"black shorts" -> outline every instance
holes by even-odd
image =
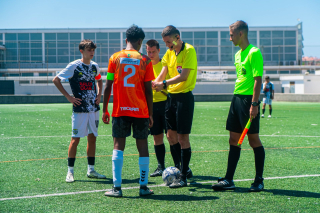
[[[167,132],[165,114],[165,109],[167,101],[163,101],[159,102],[153,103],[153,121],[154,121],[153,125],[150,129],[151,135],[158,135],[164,132],[166,133]]]
[[[177,131],[178,134],[190,134],[192,125],[194,109],[194,97],[191,91],[190,92],[184,93],[173,94],[169,94],[168,97],[165,114],[166,118],[167,129]]]
[[[137,139],[144,139],[148,138],[148,136],[149,118],[139,118],[124,116],[120,117],[113,117],[112,120],[112,136],[116,138],[123,138],[127,137],[131,135],[131,127],[132,125],[133,133],[133,137]]]
[[[250,117],[250,109],[252,101],[252,95],[234,95],[232,99],[232,100],[227,120],[226,125],[226,129],[230,131],[238,133],[242,133]],[[260,110],[260,105],[259,107],[257,116],[253,119],[250,127],[248,131],[248,134],[254,134],[259,133]]]

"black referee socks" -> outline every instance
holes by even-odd
[[[229,180],[233,180],[234,175],[237,165],[238,162],[240,157],[241,149],[240,147],[236,146],[234,146],[230,145],[230,147],[228,159],[228,165],[226,174],[225,178]]]
[[[180,169],[181,155],[181,146],[179,142],[171,146],[170,147],[171,154],[174,162],[176,168],[177,167],[179,169]]]
[[[261,147],[257,147],[253,149],[255,157],[256,176],[256,178],[257,180],[262,178],[263,176],[264,165],[265,157],[265,151],[263,146],[259,146]]]
[[[158,163],[158,167],[161,167],[162,170],[166,169],[165,168],[165,145],[163,144],[159,145],[154,145],[155,152]]]
[[[181,172],[183,176],[183,178],[186,178],[186,175],[189,168],[189,164],[191,157],[191,147],[186,149],[181,149]]]

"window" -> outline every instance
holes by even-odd
[[[296,38],[296,31],[285,31],[285,38]]]
[[[70,55],[70,61],[73,61],[77,59],[81,58],[81,54],[79,50],[79,44],[81,41],[81,33],[70,33],[69,35],[70,41],[69,45]]]
[[[108,60],[108,44],[109,34],[107,33],[96,33],[96,45],[97,47],[95,51],[95,61],[98,63],[107,62]]]
[[[260,31],[260,38],[271,38],[271,31]]]
[[[40,33],[30,33],[30,37],[31,57],[31,63],[42,63],[42,34]]]
[[[56,33],[45,33],[45,59],[47,63],[56,63],[57,61],[57,56],[56,58],[57,51],[56,53],[57,48],[57,44],[56,39],[57,38]]]

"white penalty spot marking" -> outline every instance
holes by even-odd
[[[44,197],[48,197],[61,196],[70,195],[83,194],[100,192],[104,192],[107,190],[105,189],[101,190],[83,191],[74,192],[58,193],[50,194],[46,194],[30,196],[17,197],[5,198],[0,198],[0,201],[13,200],[28,199]],[[273,177],[269,177],[263,179],[265,180],[284,179],[292,178],[296,178],[315,177],[320,177],[320,174],[314,174],[312,175],[297,175],[293,176]],[[201,182],[189,183],[189,185],[190,185],[213,183],[217,181],[209,181],[207,182]],[[240,179],[238,180],[234,180],[234,182],[251,181],[255,179]],[[154,185],[148,186],[149,188],[162,187],[166,185],[164,184],[160,184],[162,185]],[[137,189],[140,187],[138,186],[136,187],[130,187],[122,188],[122,190]]]

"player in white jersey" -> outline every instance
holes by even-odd
[[[72,123],[72,138],[69,146],[68,155],[68,171],[66,179],[66,182],[74,182],[74,165],[76,157],[77,147],[81,137],[87,136],[88,141],[87,146],[87,154],[88,166],[87,177],[92,178],[105,178],[107,177],[98,173],[94,170],[96,145],[96,138],[98,135],[99,113],[100,107],[99,107],[102,91],[102,81],[100,71],[98,64],[90,60],[93,58],[96,46],[91,40],[82,40],[79,45],[79,50],[83,57],[68,64],[68,66],[59,73],[53,80],[54,84],[73,106]],[[66,79],[69,79],[70,86],[74,97],[70,96],[61,83],[61,81]],[[96,79],[98,83],[96,84]]]
[[[261,117],[264,118],[266,104],[270,105],[269,106],[269,116],[267,117],[271,118],[272,110],[272,101],[274,97],[274,86],[272,82],[270,82],[270,80],[269,76],[266,76],[265,78],[265,82],[263,84],[262,88],[264,95],[263,102],[262,113]]]

